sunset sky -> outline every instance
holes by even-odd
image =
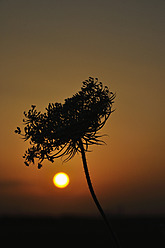
[[[38,110],[44,111],[48,104],[54,102],[62,102],[80,90],[82,82],[90,76],[97,77],[116,94],[114,108],[115,110],[100,133],[109,135],[103,138],[107,145],[91,147],[92,153],[86,153],[93,186],[103,208],[107,213],[122,214],[165,214],[165,89],[165,0],[159,0],[68,0],[0,0],[0,7],[0,103],[1,122],[0,127],[0,215],[13,214],[41,214],[56,215],[81,214],[98,215],[98,212],[91,198],[85,178],[80,154],[65,164],[61,159],[57,159],[54,163],[44,162],[42,169],[38,170],[34,164],[26,168],[22,156],[29,144],[24,142],[14,132],[17,126],[22,127],[23,111],[29,109],[32,104],[36,105]],[[70,176],[70,185],[64,189],[57,188],[52,184],[53,176],[61,170]]]

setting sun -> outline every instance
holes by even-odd
[[[60,188],[64,188],[68,186],[69,182],[69,177],[66,173],[62,172],[60,172],[56,174],[53,178],[53,182],[56,187]]]

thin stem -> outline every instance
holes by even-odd
[[[112,228],[109,222],[108,221],[106,216],[97,198],[92,185],[87,164],[85,153],[84,147],[81,138],[79,141],[79,147],[81,151],[82,158],[83,164],[84,169],[87,182],[91,195],[98,209],[106,224],[109,230],[114,243],[115,243],[116,247],[119,248],[120,248],[120,245],[117,237],[116,236],[116,235],[112,229]]]

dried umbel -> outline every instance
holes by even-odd
[[[45,113],[37,112],[36,108],[33,104],[28,112],[24,112],[25,117],[23,121],[25,125],[23,134],[18,126],[15,132],[21,135],[24,140],[30,140],[31,147],[24,154],[25,163],[27,166],[32,162],[33,164],[36,157],[38,160],[38,168],[40,168],[43,160],[47,159],[53,163],[54,159],[67,154],[66,160],[71,159],[77,152],[81,152],[79,144],[81,139],[83,143],[85,151],[87,151],[90,144],[100,144],[105,143],[100,138],[101,136],[97,133],[104,125],[109,116],[112,112],[112,106],[115,95],[109,91],[108,87],[103,87],[103,84],[96,78],[89,77],[89,79],[83,82],[82,84],[81,90],[70,98],[65,99],[64,104],[56,103],[49,104]]]

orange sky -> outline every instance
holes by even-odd
[[[117,94],[114,106],[116,110],[110,117],[101,133],[109,134],[105,139],[107,146],[92,147],[93,152],[86,154],[93,184],[97,195],[104,209],[109,213],[149,213],[165,213],[165,134],[164,130],[165,122],[164,108],[165,104],[165,75],[164,71],[165,61],[164,46],[165,42],[164,21],[164,1],[159,0],[127,1],[86,0],[82,1],[18,0],[10,1],[0,1],[0,31],[1,35],[0,44],[1,50],[0,63],[0,100],[1,124],[0,133],[1,137],[0,146],[0,214],[21,214],[25,213],[36,214],[98,214],[90,196],[85,179],[80,155],[76,155],[73,160],[63,164],[60,158],[52,165],[46,161],[40,171],[34,165],[28,168],[24,165],[22,156],[28,144],[24,143],[14,132],[15,128],[21,125],[24,110],[28,110],[31,104],[35,104],[38,110],[44,111],[49,102],[62,102],[65,98],[70,97],[80,89],[82,81],[91,76],[96,77]],[[62,170],[70,175],[70,185],[66,188],[61,190],[54,187],[52,181],[54,174]]]

